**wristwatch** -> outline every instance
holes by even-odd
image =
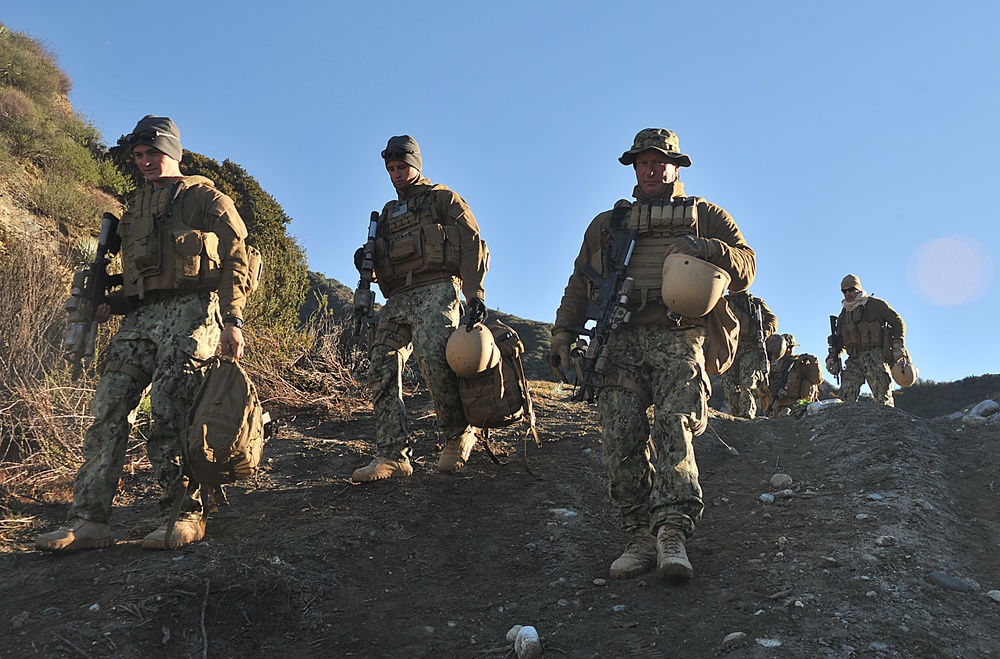
[[[244,322],[241,318],[233,317],[229,317],[223,320],[224,324],[228,324],[240,329],[244,328]]]

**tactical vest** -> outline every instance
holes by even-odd
[[[632,298],[642,308],[650,301],[661,302],[662,273],[666,249],[681,236],[697,234],[697,204],[701,199],[697,197],[682,197],[671,200],[664,199],[645,204],[633,203],[625,223],[627,228],[637,231],[638,236],[626,274],[635,279],[635,291]]]
[[[741,295],[737,296],[725,296],[730,308],[740,324],[739,347],[744,348],[758,345],[757,323],[755,314],[750,312],[751,301],[748,296]]]
[[[883,346],[883,323],[879,321],[867,321],[865,312],[868,305],[862,305],[850,311],[844,310],[838,325],[838,331],[848,352]]]
[[[183,181],[170,187],[161,189],[146,187],[139,190],[121,220],[119,231],[122,237],[122,256],[124,267],[123,289],[127,296],[142,299],[149,291],[176,290],[216,290],[221,280],[221,262],[218,237],[215,233],[193,228],[203,219],[205,204]]]
[[[423,283],[449,280],[453,277],[460,277],[461,239],[458,226],[453,224],[445,225],[434,205],[434,192],[449,189],[443,185],[434,185],[430,190],[416,197],[392,203],[383,210],[378,222],[378,238],[376,242],[375,268],[380,284],[393,293],[411,287],[415,276]],[[434,277],[434,273],[439,273],[440,277]]]

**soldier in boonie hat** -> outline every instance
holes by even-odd
[[[658,150],[670,158],[679,167],[691,167],[692,161],[688,155],[680,152],[678,136],[670,130],[659,128],[648,128],[640,131],[636,135],[631,149],[625,151],[618,160],[624,165],[634,165],[637,154],[650,149]]]
[[[797,346],[801,346],[795,339],[794,335],[788,333],[784,333],[783,336],[789,348]]]
[[[727,302],[716,302],[697,318],[685,316],[675,298],[663,289],[667,260],[707,273],[707,280],[728,275],[730,290],[743,291],[752,286],[757,260],[729,212],[703,198],[688,194],[678,176],[678,168],[691,166],[691,157],[681,152],[677,134],[662,128],[646,128],[636,134],[632,145],[618,160],[634,168],[633,200],[617,200],[613,208],[597,215],[587,228],[553,324],[547,361],[557,379],[565,379],[564,371],[571,367],[572,346],[582,333],[591,336],[591,348],[603,341],[599,359],[584,358],[579,397],[596,401],[603,453],[614,458],[607,461],[612,501],[618,505],[622,527],[632,536],[623,553],[609,565],[610,578],[633,578],[655,569],[660,580],[686,582],[695,576],[684,545],[701,519],[704,507],[692,439],[707,429],[707,390],[703,384],[711,374],[723,373],[733,363],[735,338],[722,325],[738,330],[730,320]],[[604,318],[612,311],[626,322],[598,324],[593,330],[585,329],[593,302],[601,306]],[[651,425],[646,414],[653,407],[657,422]],[[611,282],[612,286],[595,286],[598,280]],[[612,290],[612,296],[596,289]]]

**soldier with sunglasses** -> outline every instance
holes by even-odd
[[[129,419],[147,389],[151,394],[152,429],[146,440],[146,451],[162,493],[159,503],[162,525],[144,538],[142,546],[149,549],[177,548],[202,539],[206,530],[200,485],[184,474],[180,442],[186,420],[203,375],[199,365],[220,350],[239,360],[244,353],[243,313],[250,284],[246,243],[247,230],[232,201],[203,176],[184,176],[179,168],[183,153],[178,128],[169,117],[146,115],[125,138],[136,165],[148,184],[135,192],[119,225],[124,285],[96,309],[94,321],[106,322],[111,314],[123,315],[122,324],[105,350],[103,374],[92,401],[94,421],[86,433],[83,446],[85,461],[77,473],[68,524],[59,529],[36,537],[36,548],[51,551],[103,548],[115,543],[109,523],[112,504],[122,472],[131,425]],[[179,496],[179,515],[168,540],[166,530]]]
[[[907,356],[904,341],[906,328],[902,317],[884,300],[871,296],[862,288],[861,279],[850,273],[841,281],[841,290],[844,297],[836,325],[839,338],[839,350],[831,348],[826,361],[827,370],[833,375],[841,375],[840,398],[846,402],[855,402],[859,399],[861,386],[867,381],[876,403],[892,407],[894,403],[889,365],[897,362]],[[841,373],[840,356],[846,350],[848,357]]]

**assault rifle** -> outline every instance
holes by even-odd
[[[363,256],[360,268],[360,279],[354,294],[355,327],[354,328],[358,349],[363,351],[367,346],[367,328],[374,318],[375,293],[371,287],[374,277],[374,263],[377,225],[380,214],[374,210],[371,214],[367,241],[363,248]]]
[[[843,367],[841,362],[840,355],[843,349],[843,342],[839,333],[838,322],[838,316],[830,315],[830,321],[831,333],[828,338],[828,342],[829,350],[827,363],[829,364],[832,360],[836,359],[837,370],[834,374],[838,387],[841,383],[841,374]]]
[[[94,261],[74,274],[70,297],[65,304],[69,317],[64,342],[64,348],[73,365],[72,378],[77,379],[82,374],[85,361],[91,360],[94,356],[97,330],[96,313],[99,306],[108,302],[108,295],[112,288],[123,285],[122,274],[108,275],[107,268],[111,260],[121,249],[121,238],[117,233],[119,218],[107,211],[102,218],[102,226]]]
[[[756,341],[759,349],[762,353],[764,358],[763,379],[764,383],[769,385],[770,362],[766,346],[766,340],[764,334],[761,305],[759,301],[751,299],[750,303],[753,309],[753,317],[755,321],[756,335]]]
[[[604,371],[607,365],[608,343],[611,332],[629,321],[631,314],[627,308],[635,287],[635,279],[624,276],[636,243],[637,231],[611,225],[604,233],[609,243],[607,250],[612,272],[605,278],[588,262],[582,273],[592,284],[592,293],[587,306],[587,321],[596,321],[592,328],[578,327],[568,327],[567,331],[588,336],[590,340],[582,360],[582,378],[572,400],[593,402],[596,391],[595,381]]]

